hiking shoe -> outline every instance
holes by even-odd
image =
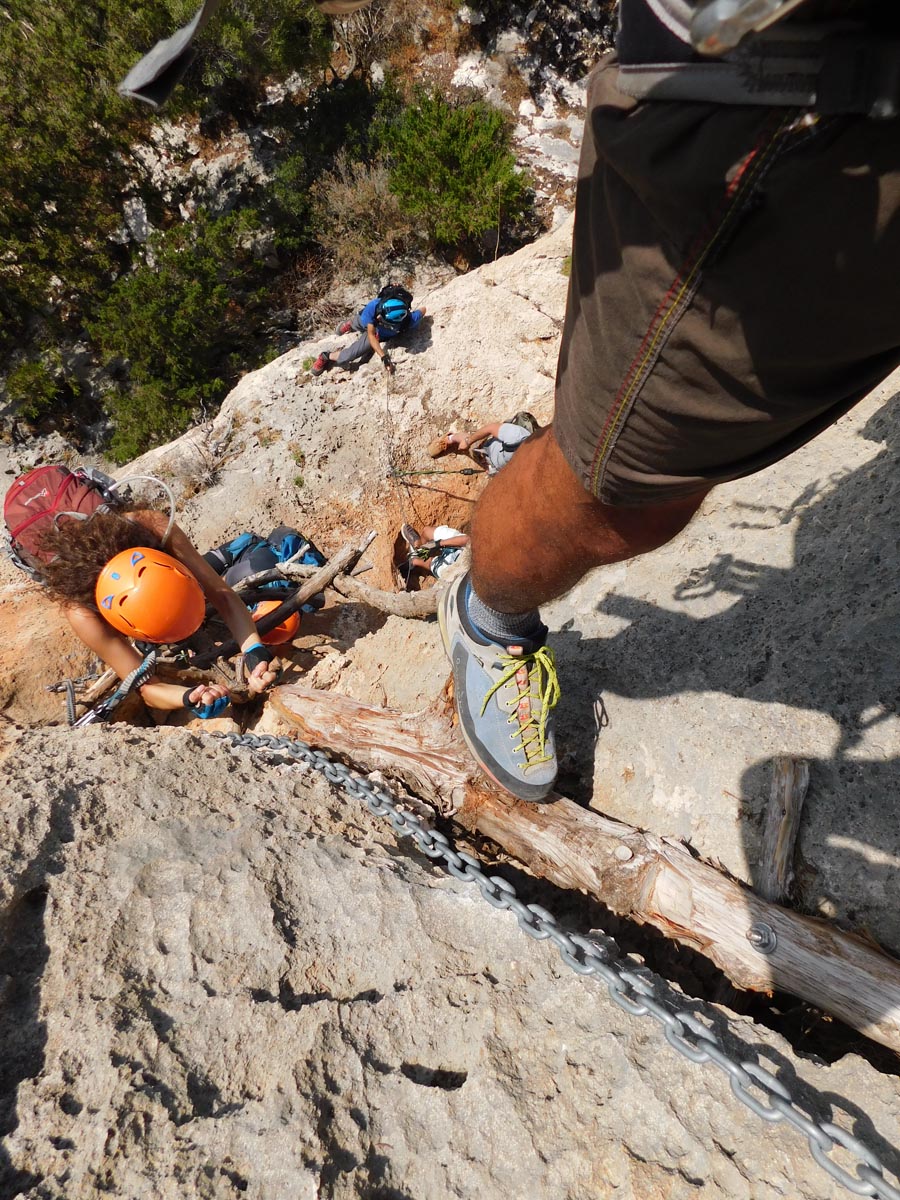
[[[401,527],[401,535],[408,545],[410,552],[414,552],[419,548],[421,541],[418,531],[408,523],[404,523]]]
[[[544,645],[545,626],[540,639],[503,646],[486,638],[472,625],[465,607],[470,582],[468,574],[452,582],[438,600],[438,619],[444,646],[452,665],[456,705],[465,742],[477,763],[496,783],[523,801],[541,801],[552,788],[558,772],[551,713],[560,695],[553,652]]]
[[[433,440],[429,445],[427,449],[428,455],[433,459],[437,458],[447,453],[451,446],[448,435],[444,435]]]
[[[344,322],[338,327],[337,332],[338,334],[343,335],[352,332],[352,325],[349,320]]]
[[[311,366],[310,371],[313,376],[319,376],[332,366],[334,365],[327,352],[322,352]]]

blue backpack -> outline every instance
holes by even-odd
[[[279,526],[265,538],[253,532],[247,532],[202,555],[211,567],[232,587],[252,574],[275,567],[289,560],[302,565],[323,566],[327,559],[310,540],[291,527]],[[259,585],[259,589],[284,598],[297,590],[297,583],[286,579],[276,579]],[[305,611],[312,611],[321,606],[312,602],[303,606]]]

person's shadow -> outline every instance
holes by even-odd
[[[831,755],[812,762],[810,789],[798,844],[795,902],[802,910],[831,916],[856,929],[870,930],[889,950],[900,953],[900,913],[896,901],[900,879],[900,826],[897,803],[900,781],[900,588],[896,579],[900,530],[900,397],[894,397],[869,419],[862,436],[886,445],[869,463],[809,486],[788,510],[734,504],[733,526],[767,528],[799,519],[792,567],[774,567],[719,554],[704,569],[693,572],[673,590],[681,603],[722,592],[738,599],[724,612],[696,619],[614,591],[600,600],[598,611],[629,622],[623,630],[591,647],[591,657],[603,664],[598,681],[610,712],[610,737],[615,738],[615,696],[646,699],[696,692],[720,692],[743,699],[826,715],[833,721],[835,741]],[[591,795],[597,715],[571,706],[560,719],[562,760],[572,779],[580,775]],[[747,768],[741,782],[740,817],[747,862],[757,864],[762,820],[771,782],[771,753]],[[581,636],[565,630],[553,637],[562,679],[585,668]],[[792,752],[789,724],[783,754]]]
[[[408,355],[417,355],[428,351],[433,343],[433,317],[429,312],[422,319],[409,333],[402,335],[399,343]]]

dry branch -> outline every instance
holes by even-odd
[[[367,605],[380,611],[403,617],[422,618],[434,615],[437,610],[438,589],[433,587],[417,592],[390,592],[373,588],[347,576],[343,575],[334,579],[331,586],[344,597],[355,602]]]
[[[90,707],[108,691],[120,679],[112,668],[107,668],[82,694],[77,697],[78,702]]]
[[[583,889],[617,913],[654,926],[669,936],[704,953],[740,988],[759,991],[784,990],[836,1016],[874,1040],[900,1053],[900,963],[869,943],[820,921],[778,907],[694,856],[682,843],[648,834],[556,796],[544,804],[523,804],[494,788],[475,768],[448,716],[434,708],[413,715],[362,705],[351,698],[294,684],[274,690],[275,706],[309,744],[321,746],[365,771],[377,769],[398,780],[467,829],[487,835],[539,875],[563,887]],[[775,936],[770,954],[754,948],[747,936],[752,926]]]
[[[756,890],[766,899],[780,903],[788,897],[794,876],[794,851],[809,780],[809,764],[803,761],[787,757],[779,757],[774,760],[772,785],[762,838],[759,869],[754,880]]]
[[[315,571],[298,590],[275,609],[261,618],[257,623],[257,628],[261,636],[269,632],[295,612],[313,596],[320,592],[333,581],[337,575],[348,571],[358,560],[376,535],[374,531],[368,534],[358,546],[351,543],[346,544],[324,565]],[[194,666],[205,666],[221,657],[230,657],[240,649],[235,641],[231,640],[215,650],[197,657]]]
[[[284,580],[301,583],[310,578],[315,572],[317,568],[311,565],[291,563],[286,563],[259,571],[245,577],[233,585],[233,590],[238,594],[242,594],[265,583]]]

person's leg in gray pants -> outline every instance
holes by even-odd
[[[361,336],[337,353],[331,352],[332,361],[335,365],[344,366],[351,362],[358,360],[362,363],[366,362],[372,357],[373,351],[366,332],[361,326],[358,314],[354,314],[350,321],[351,331],[360,332]]]

